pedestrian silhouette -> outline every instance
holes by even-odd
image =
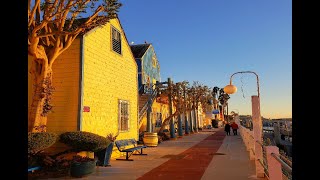
[[[237,135],[237,132],[238,126],[234,121],[231,125],[233,131],[233,135]]]
[[[228,137],[229,134],[230,136],[230,129],[231,127],[229,123],[227,122],[225,125],[225,129],[224,129]]]

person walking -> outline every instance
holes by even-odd
[[[228,137],[229,134],[230,136],[230,129],[231,127],[229,123],[227,122],[226,121],[225,128],[224,129]]]
[[[234,121],[231,125],[233,131],[233,135],[237,135],[237,132],[238,126]]]

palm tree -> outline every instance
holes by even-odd
[[[217,99],[218,93],[220,89],[219,87],[215,86],[212,91],[213,100],[214,108],[214,109],[218,109],[218,100]],[[215,119],[217,119],[217,115],[215,113]]]
[[[224,112],[225,107],[228,105],[228,99],[230,99],[230,96],[226,93],[224,92],[223,88],[220,88],[219,92],[219,96],[218,99],[220,103],[222,106],[222,114],[223,114],[222,118],[224,118],[221,120],[224,120],[225,113]],[[228,107],[227,106],[227,111],[228,111]],[[228,112],[227,113],[228,116]]]

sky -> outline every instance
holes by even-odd
[[[265,118],[292,118],[292,0],[204,0],[200,1],[182,0],[120,0],[123,5],[118,13],[120,21],[128,41],[135,44],[150,43],[154,46],[155,52],[160,65],[161,80],[166,81],[169,77],[175,82],[186,80],[191,83],[197,81],[212,88],[216,86],[222,88],[229,84],[231,75],[236,72],[253,71],[259,76],[260,106],[261,115]],[[236,93],[230,95],[229,104],[229,112],[234,111],[242,115],[252,115],[251,96],[257,95],[257,77],[252,73],[241,73],[233,75],[232,82],[238,89]]]

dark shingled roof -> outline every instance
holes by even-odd
[[[134,56],[134,58],[140,58],[144,55],[146,51],[149,47],[152,44],[139,44],[135,45],[130,45],[131,50]]]

